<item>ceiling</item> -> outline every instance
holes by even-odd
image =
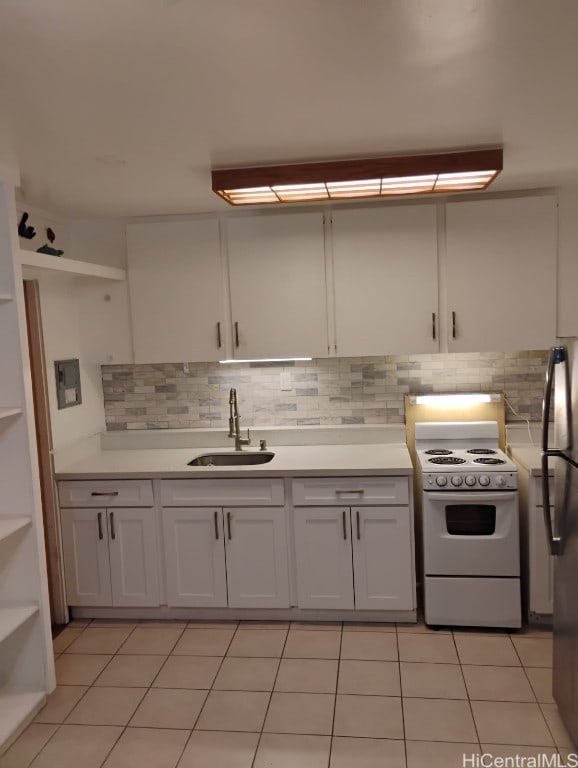
[[[24,195],[30,203],[77,216],[118,216],[227,210],[227,204],[211,192],[210,168],[335,159],[497,145],[504,145],[504,170],[491,189],[504,190],[578,183],[578,1],[569,0],[52,0],[0,0],[0,161],[20,166]]]

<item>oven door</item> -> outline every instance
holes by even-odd
[[[518,495],[516,490],[495,492],[424,492],[423,497],[423,529],[424,569],[426,575],[451,576],[519,576],[519,540]]]

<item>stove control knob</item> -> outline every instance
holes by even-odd
[[[445,475],[438,475],[436,478],[436,484],[441,487],[445,486],[447,483],[447,479]]]
[[[476,483],[476,477],[473,475],[467,475],[465,478],[465,482],[467,486],[471,487],[475,485]]]
[[[461,475],[453,475],[451,479],[451,483],[453,486],[458,487],[462,485],[463,479]]]
[[[496,486],[501,488],[505,487],[506,483],[506,479],[505,477],[501,475],[497,475],[495,478],[495,484]]]
[[[480,475],[478,479],[480,485],[483,486],[488,486],[490,483],[490,479],[488,475]]]

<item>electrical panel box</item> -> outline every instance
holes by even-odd
[[[55,361],[55,367],[58,409],[62,409],[72,407],[82,403],[80,374],[79,363],[79,359],[69,359],[71,360]]]

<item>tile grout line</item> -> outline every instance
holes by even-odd
[[[400,690],[400,704],[402,721],[403,737],[405,766],[407,766],[408,759],[407,750],[407,737],[405,724],[404,695],[402,684],[401,667],[401,658],[399,644],[399,635],[396,623],[396,641],[397,653],[398,675]]]
[[[281,649],[276,674],[272,686],[268,702],[260,731],[258,737],[253,758],[251,762],[251,768],[254,768],[257,757],[264,732],[264,730],[270,708],[275,687],[279,673],[281,663],[284,657],[285,650],[291,629],[291,625],[290,623],[286,630],[285,638]]]
[[[339,681],[341,668],[344,627],[342,623],[340,637],[338,658],[337,661],[337,672],[335,685],[335,689],[332,721],[329,746],[328,760],[327,765],[330,768],[333,751],[333,746],[335,735],[335,723],[337,704],[337,699],[339,687]]]
[[[460,672],[466,693],[468,705],[477,740],[477,744],[481,753],[483,752],[481,742],[475,715],[473,709],[472,702],[470,698],[470,693],[465,678],[462,661],[457,643],[456,641],[455,632],[452,631],[451,635],[455,650],[458,659]]]
[[[179,765],[195,731],[196,726],[202,713],[211,692],[213,689],[214,683],[217,678],[232,643],[238,631],[239,623],[237,623],[234,631],[232,634],[226,649],[211,684],[211,688],[207,690],[202,706],[200,707],[199,712],[191,729],[188,738],[186,739],[178,759],[175,764],[175,768]],[[167,658],[167,661],[172,655],[172,651]],[[190,627],[187,625],[186,630]],[[183,636],[181,635],[179,639]]]

